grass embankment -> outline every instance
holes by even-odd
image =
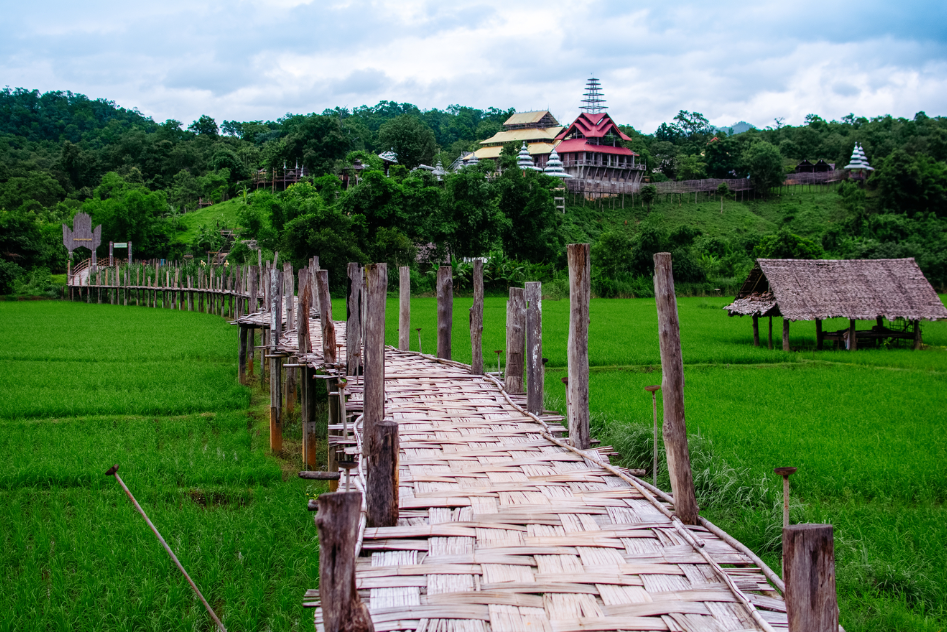
[[[71,303],[0,303],[0,450],[6,456],[0,465],[0,598],[0,630],[175,630],[212,628],[206,612],[115,481],[102,475],[114,463],[121,463],[120,474],[230,630],[311,630],[311,618],[300,606],[302,591],[318,583],[318,550],[313,523],[305,507],[307,495],[324,489],[287,475],[298,468],[298,425],[291,430],[283,460],[269,457],[265,393],[236,385],[236,329],[217,317],[152,309]]]
[[[947,619],[947,400],[947,323],[924,323],[925,350],[864,348],[856,353],[815,350],[815,323],[794,322],[791,326],[791,354],[781,351],[782,320],[774,319],[775,350],[766,349],[766,321],[760,321],[764,347],[753,348],[750,318],[728,318],[721,308],[727,300],[718,298],[683,298],[678,301],[686,379],[687,418],[696,483],[703,513],[763,556],[773,569],[780,571],[781,482],[771,469],[794,464],[792,521],[834,523],[841,620],[847,630],[943,630]],[[651,402],[643,386],[661,382],[655,301],[651,300],[592,300],[590,331],[590,394],[595,436],[618,447],[628,465],[651,469]],[[547,402],[562,410],[568,319],[568,301],[543,301],[544,356],[548,357]],[[505,348],[505,300],[488,297],[485,302],[484,358],[488,368],[497,366],[493,350]],[[421,327],[422,349],[430,354],[437,348],[435,299],[412,300],[412,328]],[[470,343],[467,315],[472,299],[459,297],[454,301],[453,358],[469,363]],[[397,299],[388,300],[387,343],[397,344]],[[825,321],[826,331],[847,328],[847,320]],[[669,489],[665,466],[661,468],[660,487]],[[334,314],[344,314],[344,302],[334,303]],[[417,332],[412,330],[411,349],[418,349]]]
[[[220,228],[226,227],[232,228],[238,225],[238,214],[244,206],[242,198],[235,198],[196,210],[182,215],[178,221],[185,230],[179,230],[173,240],[178,243],[191,244],[199,232],[199,228],[203,225],[216,229],[219,221]]]

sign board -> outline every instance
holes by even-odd
[[[122,242],[118,243],[114,243],[112,248],[127,248],[127,242]]]
[[[101,225],[92,230],[91,222],[91,218],[88,214],[82,213],[78,213],[73,219],[73,229],[70,230],[64,223],[63,228],[63,244],[70,253],[77,247],[84,247],[94,251],[101,243]]]

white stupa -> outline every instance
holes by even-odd
[[[530,154],[525,141],[524,141],[517,158],[517,164],[521,170],[526,170],[539,171],[539,167],[536,167]]]
[[[479,164],[479,160],[476,155],[475,153],[471,152],[466,162],[466,166],[473,166]]]
[[[562,162],[554,148],[553,148],[549,156],[544,172],[545,174],[550,176],[564,179],[567,178],[572,178],[573,176],[565,172],[562,165]]]
[[[871,171],[875,170],[869,164],[863,149],[859,143],[856,143],[852,155],[850,164],[843,168],[847,170],[858,170]]]

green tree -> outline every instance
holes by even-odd
[[[706,164],[700,160],[700,157],[696,155],[689,155],[679,158],[677,172],[677,176],[679,180],[697,180],[707,178],[706,169]]]
[[[345,286],[345,270],[348,262],[366,262],[366,257],[359,244],[364,242],[365,228],[357,222],[357,218],[352,218],[333,207],[322,206],[311,213],[296,218],[287,223],[282,238],[281,248],[296,267],[305,266],[311,256],[319,256],[321,268],[329,270],[329,285],[337,289]]]
[[[641,187],[640,192],[642,199],[647,206],[650,212],[652,204],[657,197],[657,189],[655,185],[649,184]]]
[[[764,141],[760,141],[751,145],[744,154],[744,167],[749,172],[751,181],[754,187],[761,195],[766,196],[771,188],[780,185],[785,179],[781,156],[778,149],[770,143]]]
[[[199,119],[193,122],[188,128],[188,130],[196,133],[194,134],[215,138],[220,134],[215,119],[207,115],[202,115]]]
[[[505,222],[505,218],[498,208],[485,174],[478,170],[464,170],[458,173],[446,175],[441,204],[440,241],[448,246],[451,255],[459,258],[483,256],[488,253],[501,236]]]
[[[414,169],[420,164],[431,164],[437,148],[434,133],[427,125],[415,116],[405,114],[383,124],[378,130],[378,147],[384,150],[392,149],[396,154],[399,163],[409,169]]]
[[[517,169],[505,171],[496,181],[498,207],[506,219],[502,240],[505,254],[515,259],[533,262],[552,262],[559,257],[563,249],[563,238],[560,231],[561,216],[556,210],[550,186],[556,186],[559,182],[548,182],[549,177],[535,172],[521,172]]]
[[[926,156],[912,156],[902,150],[896,150],[884,160],[879,169],[871,176],[870,183],[877,187],[882,203],[887,209],[913,216],[919,213],[932,212],[939,216],[947,216],[947,165],[933,160]]]
[[[824,255],[821,245],[812,240],[791,233],[785,229],[776,233],[765,236],[757,245],[754,250],[754,258],[779,259],[819,259]]]

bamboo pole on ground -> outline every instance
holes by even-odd
[[[471,363],[471,373],[477,375],[483,375],[484,367],[482,343],[484,301],[483,270],[483,261],[477,258],[473,265],[473,304],[470,310],[470,330],[472,350]]]
[[[568,362],[568,373],[567,388],[569,437],[572,445],[581,450],[590,449],[589,412],[589,397],[588,382],[589,378],[588,337],[590,293],[590,244],[569,244],[567,252],[569,271],[570,295],[570,317],[567,356]]]
[[[436,283],[437,303],[437,358],[450,360],[452,355],[452,305],[453,301],[452,272],[451,266],[442,266],[438,268]]]
[[[542,361],[542,337],[541,282],[526,282],[525,286],[526,314],[526,359],[527,381],[527,411],[536,415],[541,415],[543,410],[544,378],[544,369]]]

